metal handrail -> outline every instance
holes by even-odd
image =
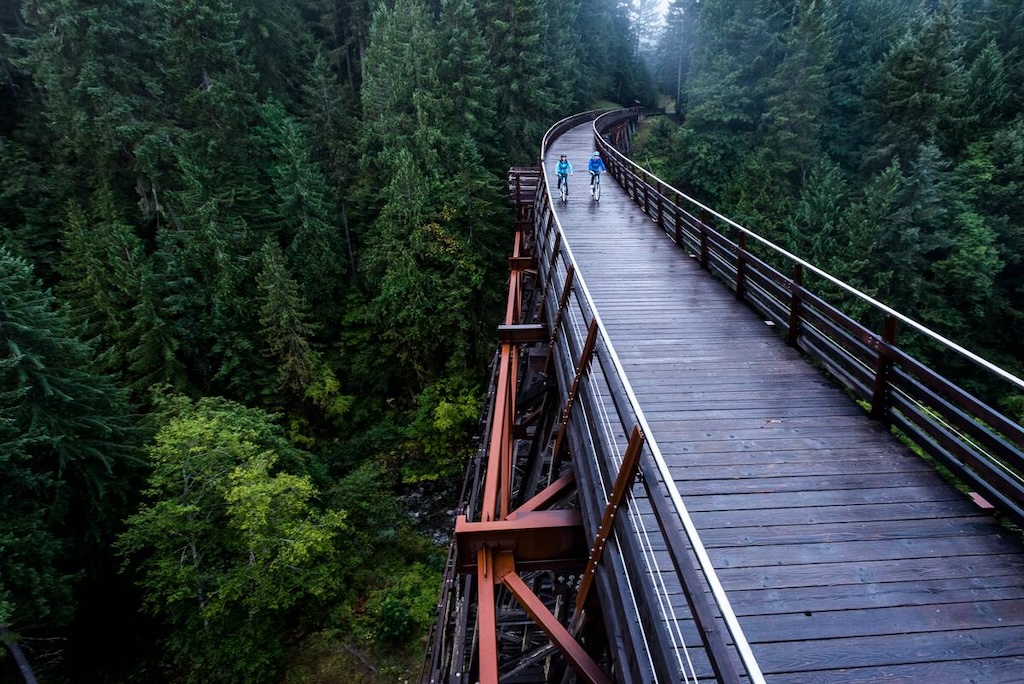
[[[765,681],[747,640],[701,541],[699,535],[668,470],[668,466],[653,436],[652,431],[624,370],[581,272],[566,238],[560,221],[554,209],[556,205],[547,182],[547,173],[542,173],[543,199],[550,209],[556,229],[562,236],[560,249],[565,252],[568,263],[572,264],[575,270],[574,288],[579,288],[597,324],[601,343],[611,360],[617,376],[616,381],[624,388],[631,410],[647,439],[647,447],[651,452],[659,473],[663,478],[677,516],[697,559],[699,569],[714,598],[714,602],[732,638],[734,647],[745,672],[752,683],[761,684]],[[544,168],[546,153],[552,141],[563,132],[589,119],[597,119],[601,112],[589,112],[568,117],[557,123],[545,134],[542,145],[541,163]],[[541,216],[544,212],[537,212],[537,217]],[[699,593],[699,588],[690,588]]]
[[[683,193],[630,159],[601,138],[602,118],[608,118],[623,114],[622,110],[605,113],[593,121],[594,133],[600,149],[605,153],[614,155],[620,162],[633,168],[635,173],[656,182],[659,187],[675,195],[685,202],[730,226],[758,242],[777,254],[811,272],[866,303],[882,313],[896,319],[987,370],[1001,377],[1024,391],[1024,380],[1001,368],[914,320],[855,288],[847,283],[806,261],[736,222]]]
[[[871,415],[892,425],[898,432],[980,494],[983,500],[1024,526],[1024,426],[957,386],[895,344],[897,320],[923,336],[1010,384],[1017,392],[1024,387],[1021,379],[885,305],[680,192],[632,161],[606,140],[606,130],[634,116],[625,110],[600,116],[592,125],[597,148],[604,152],[610,171],[644,212],[651,216],[676,244],[696,250],[702,266],[722,279],[741,299],[787,333],[787,342],[818,361],[870,408]],[[883,314],[883,328],[878,334],[802,285],[805,271],[815,275]],[[767,248],[767,257],[781,257],[793,264],[793,275],[789,278],[747,247],[752,240]],[[739,232],[735,241],[715,229],[712,216]],[[676,202],[679,198],[700,212]]]

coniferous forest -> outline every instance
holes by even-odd
[[[447,533],[483,401],[504,295],[512,217],[505,187],[509,166],[535,163],[542,134],[553,121],[601,102],[654,100],[629,10],[614,0],[482,0],[3,0],[0,4],[0,368],[0,617],[3,681],[20,681],[19,666],[28,664],[40,682],[156,682],[394,681],[415,677],[437,601]]]
[[[1019,376],[1024,375],[1024,49],[1024,4],[1017,0],[672,0],[651,65],[672,117],[653,122],[635,152],[639,160],[671,184],[884,303]],[[941,355],[921,341],[904,336],[902,344],[1018,420],[1024,419],[1024,401],[1015,388],[979,382],[978,367]]]
[[[477,429],[505,291],[512,219],[504,183],[509,166],[535,163],[543,131],[569,113],[616,103],[667,104],[668,116],[650,119],[636,144],[637,160],[683,191],[1016,374],[1024,371],[1024,5],[1018,0],[673,0],[656,35],[652,0],[0,0],[0,569],[0,681],[20,681],[26,663],[40,682],[366,682],[414,679],[435,610],[452,511]],[[1021,419],[1024,400],[972,384],[968,370],[957,379]]]

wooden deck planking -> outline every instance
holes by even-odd
[[[776,332],[678,248],[606,176],[600,204],[586,196],[585,165],[593,144],[588,127],[579,127],[557,140],[552,152],[566,151],[577,170],[569,203],[556,207],[571,249],[653,432],[769,682],[859,682],[863,681],[1024,682],[1024,547],[1019,536],[1008,532],[965,498],[779,338]],[[666,553],[660,567],[670,568]]]

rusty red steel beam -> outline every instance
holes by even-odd
[[[507,343],[501,345],[499,361],[498,380],[495,392],[495,405],[488,445],[486,474],[481,516],[483,521],[490,521],[501,516],[501,499],[507,499],[507,492],[501,493],[508,473],[501,472],[504,462],[505,442],[511,441],[510,406],[514,408],[515,384],[515,377],[514,373],[516,356],[514,345]],[[511,446],[506,451],[511,452]]]
[[[579,680],[593,684],[611,684],[611,680],[580,644],[557,619],[515,571],[515,563],[509,554],[499,554],[495,559],[495,574],[525,610],[549,637],[554,645],[560,650],[576,671]]]
[[[508,519],[512,520],[520,516],[524,513],[548,508],[552,502],[565,493],[571,486],[575,484],[574,472],[570,471],[544,488],[543,490],[521,505],[511,513],[509,514]]]
[[[551,325],[551,335],[546,357],[542,366],[545,373],[547,373],[553,358],[555,345],[562,315],[568,303],[569,298],[572,292],[575,271],[575,267],[570,264],[567,268],[566,273],[566,277],[559,300],[558,308],[555,314],[555,318]]]
[[[490,549],[482,548],[477,552],[477,588],[478,604],[477,608],[479,640],[478,652],[479,662],[479,684],[499,684],[499,678],[497,638],[497,622],[495,598],[494,554]]]
[[[546,511],[528,511],[520,513],[513,519],[482,522],[469,522],[464,515],[456,518],[455,533],[459,570],[467,574],[475,571],[472,559],[476,558],[481,549],[514,553],[518,563],[531,569],[578,567],[585,564],[589,548],[583,535],[581,514],[577,510],[562,509]]]
[[[551,347],[555,340],[541,335],[538,327],[520,323],[523,268],[536,267],[536,260],[522,255],[523,234],[517,230],[513,255],[508,261],[511,271],[504,325],[499,328],[501,346],[493,416],[489,437],[481,521],[469,522],[465,516],[457,517],[455,533],[459,571],[476,574],[478,587],[479,679],[480,684],[499,684],[499,671],[495,583],[502,582],[563,653],[576,670],[581,681],[603,684],[610,681],[584,649],[558,621],[522,580],[517,571],[548,568],[578,567],[584,563],[589,549],[583,531],[581,514],[575,510],[543,510],[567,492],[575,481],[571,473],[559,478],[514,511],[510,511],[515,412],[519,358],[517,344],[548,341]],[[593,349],[596,327],[592,324],[580,369],[585,369]],[[564,307],[572,284],[572,270],[570,266],[559,314]]]
[[[626,494],[630,488],[638,470],[645,436],[637,424],[633,429],[611,493],[585,569],[577,595],[574,620],[580,616],[605,548],[607,539],[611,532],[617,513],[621,506]]]
[[[583,346],[573,382],[568,394],[559,429],[552,452],[553,456],[557,459],[561,451],[569,420],[579,392],[581,380],[591,360],[592,355],[595,350],[598,330],[597,319],[591,319],[586,340]]]

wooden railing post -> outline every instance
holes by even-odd
[[[800,313],[802,293],[803,277],[803,268],[802,264],[796,263],[793,269],[792,287],[789,316],[787,343],[792,347],[797,345],[800,330]]]
[[[888,383],[887,376],[892,363],[892,358],[888,348],[895,344],[897,319],[889,314],[884,316],[881,339],[874,339],[877,353],[875,368],[875,374],[870,415],[875,418],[884,420],[888,407]]]
[[[657,201],[658,205],[657,210],[657,223],[660,228],[664,229],[664,188],[660,180],[658,181],[657,194]]]
[[[736,287],[735,292],[737,300],[743,301],[745,294],[745,278],[746,262],[745,258],[746,250],[746,233],[741,231],[738,238],[737,259]]]
[[[707,210],[702,210],[700,217],[700,263],[702,268],[709,271],[709,254],[708,233],[710,216]]]
[[[678,246],[683,247],[682,217],[682,213],[679,207],[673,204],[675,225],[674,234],[674,238],[675,242]]]

